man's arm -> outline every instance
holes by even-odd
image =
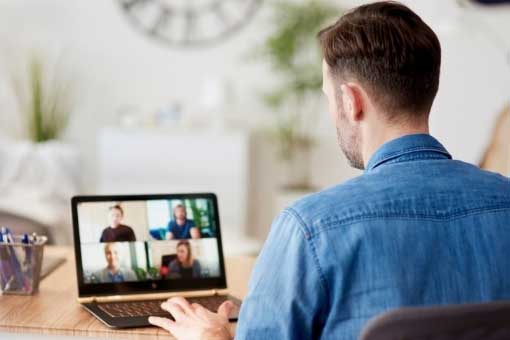
[[[170,221],[167,226],[167,231],[165,237],[168,240],[170,240],[174,238],[173,232],[172,234],[173,228],[172,221]]]
[[[128,234],[129,236],[128,237],[129,241],[134,242],[136,241],[136,237],[134,232],[132,228],[128,226],[129,229]]]
[[[250,281],[249,292],[242,305],[237,328],[236,340],[245,339],[300,339],[317,338],[324,322],[329,302],[325,285],[313,246],[307,238],[308,232],[303,222],[297,213],[292,210],[285,210],[274,222],[269,236],[257,261]]]
[[[308,234],[304,225],[297,214],[290,209],[280,215],[274,223],[267,241],[258,259],[251,279],[249,293],[242,305],[237,328],[236,340],[245,339],[299,339],[318,338],[324,322],[329,302],[327,290],[318,265],[313,247],[306,238]],[[175,321],[166,318],[150,317],[148,322],[167,330],[178,339],[208,339],[227,340],[231,339],[228,331],[228,317],[231,306],[229,301],[225,302],[219,307],[218,314],[210,312],[198,305],[192,304],[181,298],[173,298],[162,304],[162,308],[169,311],[174,317]]]

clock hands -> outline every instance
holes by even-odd
[[[121,1],[124,8],[129,11],[130,10],[135,7],[144,4],[146,4],[153,1],[154,0],[123,0]]]
[[[262,0],[179,0],[118,0],[124,12],[138,29],[155,38],[169,44],[186,46],[214,42],[233,33],[248,21],[252,17]]]
[[[173,13],[171,9],[165,7],[163,8],[162,8],[158,16],[153,25],[149,30],[153,35],[157,35],[160,31],[163,31],[170,22],[170,20],[173,15]]]

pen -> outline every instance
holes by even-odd
[[[2,291],[5,287],[7,283],[7,280],[3,277],[6,276],[6,269],[4,269],[4,262],[3,257],[4,259],[3,252],[3,245],[2,247],[3,241],[3,234],[0,233],[0,288]]]
[[[3,234],[4,230],[3,226],[0,230],[0,281],[3,290],[7,290],[9,282],[13,276],[12,269],[10,264],[8,250],[5,244],[6,240]]]
[[[33,243],[30,238],[28,234],[23,234],[20,242],[26,246],[23,247],[25,251],[25,264],[30,265],[32,261],[32,249],[31,244]]]
[[[24,290],[28,291],[30,287],[29,286],[27,278],[23,274],[20,262],[18,259],[14,246],[6,246],[10,254],[9,255],[12,269],[14,273],[15,282],[17,287],[23,288]],[[14,238],[9,228],[4,228],[5,232],[4,234],[4,238],[7,238],[7,243],[15,243]]]
[[[33,273],[32,248],[34,243],[31,238],[28,234],[23,234],[21,238],[21,242],[23,246],[25,254],[24,265],[25,280],[24,284],[27,291],[30,290],[30,286],[32,283]]]

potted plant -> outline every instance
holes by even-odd
[[[29,140],[35,143],[43,143],[51,141],[56,141],[60,139],[68,125],[72,109],[71,87],[68,81],[57,79],[56,75],[50,77],[41,58],[34,54],[27,64],[27,79],[14,78],[15,91],[26,129],[25,133]]]
[[[263,100],[275,114],[276,125],[270,132],[277,144],[278,152],[278,157],[284,170],[284,178],[281,186],[285,189],[305,191],[310,190],[309,165],[309,156],[314,143],[313,118],[317,110],[322,85],[321,56],[317,41],[316,33],[329,21],[334,17],[338,17],[339,9],[323,1],[311,0],[306,0],[302,2],[284,1],[278,1],[274,3],[274,14],[272,18],[272,31],[261,47],[259,55],[269,63],[278,83],[269,93],[263,95]]]
[[[61,139],[68,125],[73,107],[70,82],[57,77],[56,69],[44,63],[40,56],[34,54],[13,78],[13,88],[18,104],[23,130],[20,141],[3,141],[0,150],[0,154],[4,162],[0,185],[3,195],[0,201],[0,210],[8,211],[33,220],[47,226],[53,240],[59,243],[69,243],[72,239],[68,227],[70,220],[68,205],[70,197],[78,192],[78,177],[79,167],[77,150],[71,145]]]

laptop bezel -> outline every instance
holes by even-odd
[[[75,259],[77,280],[78,284],[78,294],[81,299],[83,297],[100,296],[142,294],[173,292],[180,292],[219,289],[226,289],[227,287],[224,258],[222,244],[220,219],[217,198],[214,193],[174,193],[172,194],[154,194],[132,195],[84,195],[76,196],[71,199],[73,228]],[[218,248],[220,273],[220,277],[193,279],[167,279],[140,281],[133,282],[88,284],[84,282],[82,263],[81,245],[79,228],[78,205],[82,203],[99,202],[118,202],[135,201],[160,200],[162,199],[166,200],[179,199],[208,199],[212,200],[215,212],[216,236]]]

